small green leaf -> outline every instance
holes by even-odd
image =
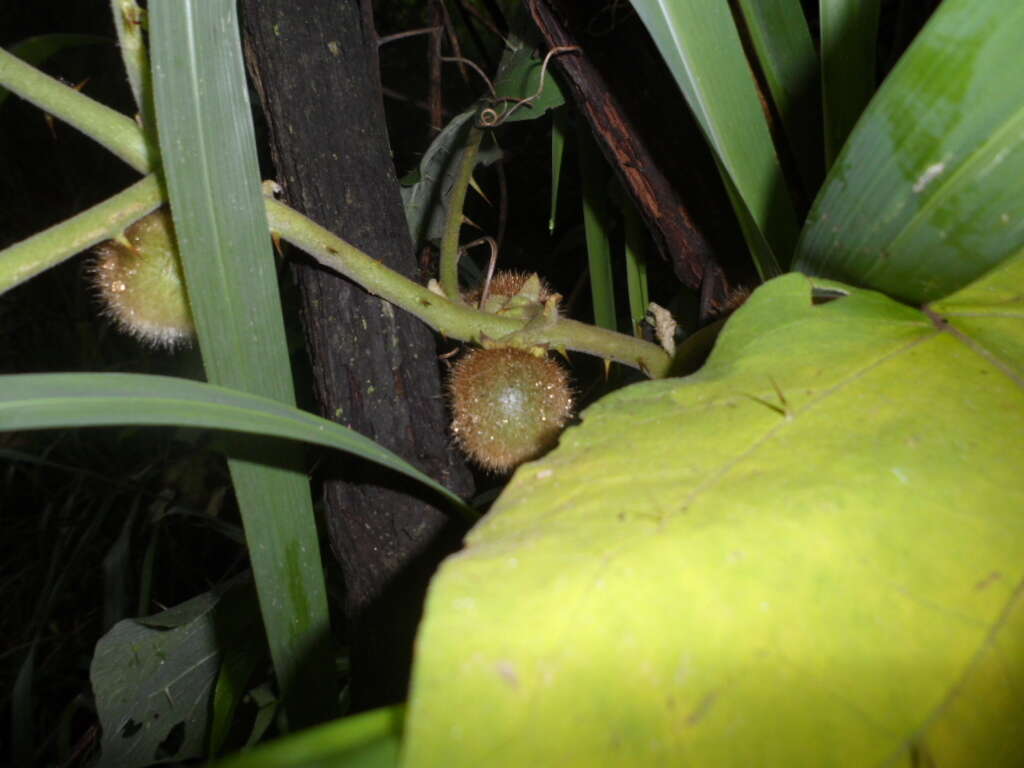
[[[458,176],[465,142],[476,110],[470,109],[454,117],[433,140],[421,159],[417,174],[401,187],[401,191],[407,222],[414,243],[439,242],[442,236],[447,218],[452,189]]]
[[[968,284],[1024,244],[1024,140],[1024,110],[1018,90],[1008,84],[1024,82],[1024,56],[1019,55],[1024,33],[1024,5],[1017,0],[945,0],[888,77],[849,138],[812,207],[793,268],[878,290],[917,305],[942,297]]]
[[[504,115],[502,122],[512,122],[539,118],[548,111],[564,104],[565,100],[558,83],[552,75],[550,67],[545,71],[542,85],[543,56],[535,49],[513,34],[506,42],[507,47],[500,63],[494,86],[498,103],[495,107],[499,115]],[[520,107],[515,104],[525,101]]]

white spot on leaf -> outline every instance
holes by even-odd
[[[935,163],[927,167],[924,172],[917,180],[913,186],[914,193],[920,193],[937,177],[945,170],[945,162]]]

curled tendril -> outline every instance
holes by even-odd
[[[460,251],[464,252],[473,247],[485,244],[489,246],[490,250],[490,256],[484,282],[479,301],[477,303],[477,308],[482,308],[488,296],[491,282],[494,274],[498,253],[498,247],[496,241],[490,237],[481,237],[461,247]]]
[[[578,46],[556,46],[548,51],[542,63],[540,76],[536,92],[530,96],[522,99],[518,99],[510,97],[498,98],[493,84],[480,67],[470,60],[460,57],[442,57],[442,61],[466,64],[479,74],[486,84],[491,95],[489,103],[480,110],[476,118],[476,127],[491,129],[499,126],[508,120],[514,112],[524,106],[532,106],[533,102],[540,97],[544,89],[546,73],[552,57],[566,52],[577,52],[581,50]]]
[[[493,128],[500,124],[503,120],[504,111],[500,112],[493,106],[486,106],[477,114],[476,121],[477,128]]]

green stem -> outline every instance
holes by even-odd
[[[158,207],[164,199],[162,185],[155,174],[150,174],[118,194],[101,203],[0,252],[0,294],[102,241],[118,236],[130,224]]]
[[[155,126],[152,84],[148,53],[145,40],[146,11],[139,6],[136,0],[111,0],[111,8],[123,62],[139,113],[141,123],[149,141]]]
[[[459,249],[459,238],[463,217],[463,210],[466,194],[470,183],[483,133],[481,129],[471,125],[468,133],[465,146],[461,152],[459,172],[454,184],[441,243],[440,268],[440,283],[446,295],[454,302],[462,303],[461,292],[458,273]]]
[[[372,293],[406,310],[452,339],[477,342],[514,335],[517,344],[547,345],[555,349],[569,349],[608,358],[645,371],[651,378],[667,375],[671,360],[661,347],[639,339],[563,318],[524,328],[524,321],[484,312],[443,298],[392,270],[280,202],[267,200],[267,214],[271,229],[325,265],[353,279]],[[133,121],[38,71],[0,49],[0,84],[92,137],[142,173],[148,172],[151,158],[141,131]],[[144,215],[163,199],[157,179],[150,177],[94,208],[0,253],[0,292],[68,257],[59,241],[66,237],[79,250],[120,231],[121,225]],[[457,238],[462,214],[448,220],[456,237],[455,261],[458,255]],[[57,257],[45,255],[37,238],[45,238]],[[468,177],[457,206],[453,199],[452,210],[461,209]],[[78,226],[92,235],[76,234]]]
[[[415,315],[447,337],[465,341],[480,342],[486,339],[495,340],[514,334],[516,343],[523,345],[547,345],[556,349],[569,349],[608,358],[642,370],[652,377],[665,376],[671,359],[661,347],[633,337],[560,317],[536,327],[526,327],[523,320],[477,310],[464,304],[452,302],[395,272],[319,225],[279,202],[267,200],[267,212],[270,228],[290,243],[311,255],[321,264],[350,278],[370,292]]]
[[[0,85],[52,115],[68,123],[108,149],[132,167],[142,173],[150,172],[157,153],[148,146],[137,124],[126,116],[97,102],[22,61],[5,50],[0,49]]]

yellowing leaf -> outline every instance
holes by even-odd
[[[766,283],[728,323],[707,365],[692,377],[633,385],[595,404],[544,460],[523,466],[462,551],[447,561],[432,585],[418,646],[404,756],[406,766],[607,766],[1006,765],[1024,753],[1024,625],[1020,599],[1024,574],[1024,256],[923,313],[875,293],[816,282],[849,295],[815,306],[811,279],[794,273]]]

